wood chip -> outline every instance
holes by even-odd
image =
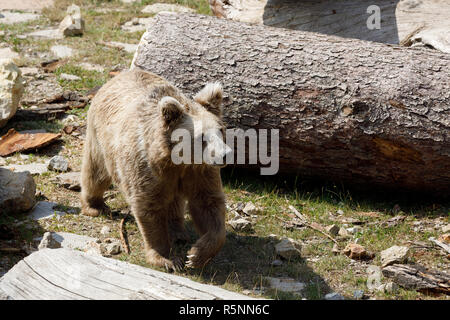
[[[31,150],[43,147],[53,142],[57,139],[61,137],[61,134],[49,133],[22,133],[18,132],[14,129],[10,129],[5,135],[0,138],[0,156],[7,156],[15,153],[16,152],[23,152],[21,151]]]

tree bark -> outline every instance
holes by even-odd
[[[372,41],[395,44],[403,44],[407,46],[419,44],[430,46],[444,52],[450,53],[450,4],[448,0],[374,0],[369,2],[358,0],[209,0],[211,9],[216,16],[233,20],[304,31],[308,31]],[[380,28],[368,28],[368,21],[371,25],[375,13],[373,5],[377,6],[380,10]]]
[[[183,277],[162,272],[117,260],[89,254],[75,250],[61,248],[59,249],[42,249],[26,257],[0,278],[0,299],[27,300],[196,300],[200,299],[207,300],[254,300],[254,298],[226,290],[215,286],[198,283]]]
[[[375,185],[440,192],[447,192],[450,187],[450,55],[428,50],[406,48],[318,34],[247,24],[204,16],[159,14],[142,38],[132,65],[163,76],[186,92],[192,94],[198,90],[208,81],[221,81],[224,86],[224,118],[229,128],[280,129],[280,171]]]
[[[428,270],[424,267],[419,265],[410,265],[394,264],[394,265],[386,267],[381,271],[385,277],[392,278],[398,284],[404,288],[427,292],[436,292],[450,294],[450,275],[438,270]]]

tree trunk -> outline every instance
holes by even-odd
[[[205,16],[159,14],[143,36],[132,64],[165,77],[187,93],[195,93],[206,81],[221,81],[224,86],[224,118],[229,128],[280,129],[280,167],[282,171],[355,182],[422,190],[450,191],[450,55],[428,50],[405,48],[364,41],[242,23]]]
[[[214,286],[198,283],[183,277],[162,272],[117,260],[100,256],[91,255],[75,250],[61,248],[59,249],[43,249],[33,253],[17,264],[0,279],[0,299],[29,300],[182,300],[196,300],[200,299],[209,300],[229,300],[236,299],[253,300],[253,298]]]
[[[369,2],[358,0],[222,0],[210,0],[210,7],[216,16],[243,22],[255,23],[284,28],[322,33],[327,34],[386,43],[410,45],[421,44],[431,46],[441,51],[450,53],[450,2],[446,0],[374,0]],[[373,5],[377,6],[380,10],[380,28],[367,28],[372,23],[375,12]]]

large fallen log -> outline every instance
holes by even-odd
[[[242,23],[207,16],[159,14],[142,37],[132,65],[162,75],[188,93],[195,93],[206,81],[221,81],[224,86],[224,118],[229,128],[280,129],[280,170],[284,171],[348,181],[421,190],[450,191],[450,55],[428,50],[405,48],[377,43]]]
[[[386,43],[410,45],[421,44],[433,47],[444,52],[450,53],[450,2],[446,0],[374,0],[370,1],[352,0],[216,0],[209,0],[211,9],[216,16],[243,22],[255,23],[290,29],[317,32],[327,34]],[[380,27],[371,27],[378,12]]]
[[[407,289],[412,289],[428,293],[431,292],[450,294],[450,275],[444,272],[436,270],[429,270],[422,266],[418,265],[410,265],[394,264],[394,265],[386,267],[382,270],[383,276],[394,279],[394,282]]]
[[[31,254],[17,264],[0,279],[0,299],[35,300],[83,300],[87,299],[98,300],[148,300],[221,299],[227,300],[236,299],[253,299],[247,296],[228,291],[215,286],[198,283],[183,277],[165,273],[109,258],[87,254],[79,251],[62,248],[60,249],[43,249]]]

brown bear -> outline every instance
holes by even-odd
[[[172,153],[174,145],[170,135],[178,129],[183,129],[192,135],[191,144],[200,141],[202,150],[206,148],[209,140],[204,139],[204,128],[212,129],[223,134],[224,128],[222,121],[222,86],[216,82],[208,84],[190,100],[182,92],[159,76],[139,69],[134,69],[121,73],[104,85],[95,96],[88,112],[87,125],[87,133],[84,149],[81,178],[81,195],[82,213],[89,216],[96,216],[109,210],[103,199],[103,194],[113,182],[123,193],[137,222],[143,237],[147,261],[152,265],[164,267],[169,271],[182,269],[184,260],[176,257],[169,257],[172,243],[176,240],[190,240],[184,225],[184,217],[186,201],[195,227],[200,236],[188,253],[186,267],[202,267],[216,255],[225,242],[225,202],[220,173],[221,162],[194,161],[178,164],[174,163]],[[216,156],[225,157],[224,153],[217,152]]]

